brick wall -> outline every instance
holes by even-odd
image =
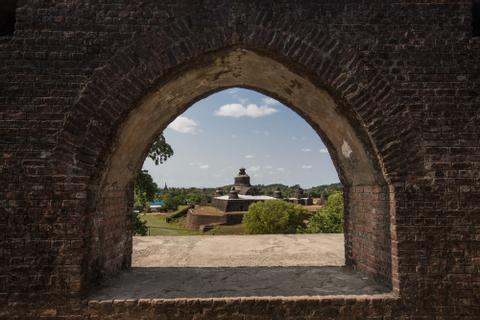
[[[227,216],[225,215],[219,215],[211,214],[213,215],[200,214],[196,214],[189,210],[186,221],[186,226],[191,229],[199,231],[200,226],[204,225],[215,224],[223,224],[227,222]]]
[[[18,1],[15,35],[0,40],[0,317],[11,319],[42,315],[52,318],[81,313],[82,288],[87,289],[93,276],[88,270],[102,258],[92,233],[100,211],[116,223],[103,226],[104,239],[97,242],[108,249],[104,257],[114,270],[127,264],[128,236],[120,239],[108,235],[112,226],[125,226],[125,214],[116,217],[114,196],[104,200],[113,206],[103,210],[96,200],[102,165],[112,147],[115,128],[152,85],[165,81],[173,69],[204,53],[237,44],[264,52],[305,74],[331,93],[347,116],[358,119],[373,146],[388,185],[388,205],[378,198],[384,193],[370,190],[350,193],[349,205],[358,204],[361,209],[350,217],[348,228],[354,228],[371,206],[389,206],[391,241],[391,267],[398,298],[374,301],[369,298],[341,298],[316,302],[259,300],[254,302],[170,302],[159,308],[137,302],[120,307],[104,305],[101,318],[153,318],[152,307],[160,313],[193,314],[210,319],[233,313],[267,319],[280,310],[292,318],[309,310],[311,319],[320,314],[333,318],[348,316],[362,318],[456,318],[475,319],[480,311],[480,260],[479,181],[480,149],[479,142],[480,38],[471,38],[471,0],[391,1],[358,1],[354,0],[249,2],[245,1],[137,1],[113,0],[108,2],[90,1]],[[389,272],[382,253],[387,249],[380,237],[373,246],[366,235],[351,231],[347,236],[347,261],[363,250],[373,258],[359,260],[358,267],[370,268],[380,264],[381,275]],[[366,220],[368,228],[386,230],[387,216]],[[90,318],[100,317],[91,311]]]
[[[355,186],[344,189],[345,203],[345,235],[346,239],[345,244],[346,264],[351,266],[357,269],[374,275],[374,277],[388,286],[392,287],[391,246],[390,217],[389,195],[386,189],[378,186]]]

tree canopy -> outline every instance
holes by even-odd
[[[174,152],[171,146],[167,143],[163,134],[163,133],[157,137],[153,142],[149,151],[148,156],[150,158],[154,161],[155,165],[158,165],[165,162],[169,157],[173,156]]]
[[[141,212],[147,210],[148,202],[153,201],[158,190],[158,186],[153,180],[152,176],[146,171],[141,170],[135,178],[134,185],[134,207],[139,209]],[[174,154],[172,147],[166,142],[165,137],[161,133],[153,142],[148,154],[148,157],[152,159],[157,166],[165,161]],[[146,235],[147,231],[146,222],[141,220],[138,215],[138,211],[132,213],[132,227],[134,234],[141,235]]]
[[[145,171],[140,171],[137,175],[134,182],[135,202],[135,206],[142,209],[146,209],[147,202],[153,201],[156,194],[158,190],[158,187],[149,173]],[[165,138],[162,133],[153,142],[148,154],[148,157],[152,159],[156,165],[163,163],[174,154],[172,147],[166,142]]]
[[[295,205],[281,200],[269,200],[264,202],[257,202],[250,205],[248,210],[243,219],[245,226],[246,233],[257,234],[268,234],[283,233],[288,234],[301,232],[305,226],[305,221],[308,216],[308,211],[299,205]]]
[[[340,233],[344,231],[344,207],[343,192],[335,192],[329,196],[326,204],[313,215],[309,222],[306,232],[311,233]]]

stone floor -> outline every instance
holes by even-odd
[[[344,234],[300,234],[298,235],[252,235],[242,236],[238,235],[224,236],[170,236],[148,237],[135,237],[133,241],[133,249],[132,266],[137,267],[228,267],[251,266],[342,266],[345,260],[344,255]]]
[[[344,260],[343,245],[343,234],[320,234],[318,235],[269,235],[247,236],[203,236],[143,237],[134,239],[133,267],[114,278],[108,280],[89,298],[97,300],[155,298],[159,299],[182,298],[196,298],[266,296],[303,296],[377,294],[387,292],[387,290],[361,274],[342,266]]]

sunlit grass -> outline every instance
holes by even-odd
[[[166,215],[156,214],[149,214],[147,215],[140,215],[140,219],[147,222],[147,226],[149,227],[149,233],[146,235],[155,236],[161,236],[200,235],[201,233],[197,231],[191,230],[184,227],[180,221],[175,222],[167,223],[166,219]]]

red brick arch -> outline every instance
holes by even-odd
[[[91,173],[101,160],[106,146],[125,116],[134,108],[147,92],[189,63],[193,63],[204,54],[233,46],[242,46],[263,52],[295,69],[331,94],[344,109],[345,114],[359,122],[378,156],[385,171],[385,178],[394,182],[422,168],[417,141],[419,137],[415,122],[384,77],[376,70],[363,61],[355,51],[315,26],[303,26],[298,30],[283,30],[278,26],[263,27],[259,25],[250,33],[233,37],[224,29],[205,29],[201,32],[191,31],[185,23],[176,23],[159,33],[141,38],[119,52],[104,66],[98,69],[84,87],[67,118],[58,142],[58,155],[62,157],[61,165],[70,166]]]
[[[84,207],[75,210],[86,210],[87,246],[91,249],[85,253],[82,288],[87,288],[93,279],[104,274],[113,273],[130,264],[131,235],[112,234],[102,228],[106,207],[113,211],[124,211],[128,206],[128,202],[118,204],[118,199],[125,198],[123,186],[118,189],[110,188],[106,197],[100,183],[108,173],[109,160],[123,126],[130,116],[148,95],[172,81],[179,75],[202,64],[207,56],[239,48],[244,48],[274,60],[297,73],[331,96],[344,119],[353,127],[375,169],[385,182],[374,185],[351,185],[349,203],[365,211],[372,203],[380,208],[380,215],[374,219],[381,219],[382,235],[373,235],[381,249],[385,261],[378,263],[371,253],[361,252],[355,246],[356,241],[363,241],[354,234],[368,234],[371,229],[363,221],[358,229],[346,230],[347,262],[366,272],[370,273],[399,290],[396,272],[389,255],[396,255],[395,249],[390,246],[392,239],[390,224],[394,225],[395,202],[402,195],[395,191],[395,187],[400,190],[412,176],[419,176],[422,164],[419,137],[415,123],[389,84],[379,72],[363,61],[360,55],[346,45],[331,37],[318,26],[303,25],[296,29],[282,24],[265,26],[260,23],[243,32],[232,33],[228,27],[206,28],[200,31],[190,29],[187,23],[177,22],[159,32],[142,37],[120,51],[105,65],[97,70],[82,90],[68,116],[58,140],[55,165],[58,176],[68,174],[67,183],[81,177],[86,177],[90,192]],[[124,212],[122,216],[111,216],[111,223],[126,224],[126,216]],[[302,114],[301,106],[291,106],[309,121],[308,115]],[[357,222],[352,217],[350,228],[358,228],[352,225]],[[367,242],[360,244],[364,247],[372,243]],[[275,96],[284,102],[283,96]],[[142,149],[138,152],[144,154],[146,150]]]

